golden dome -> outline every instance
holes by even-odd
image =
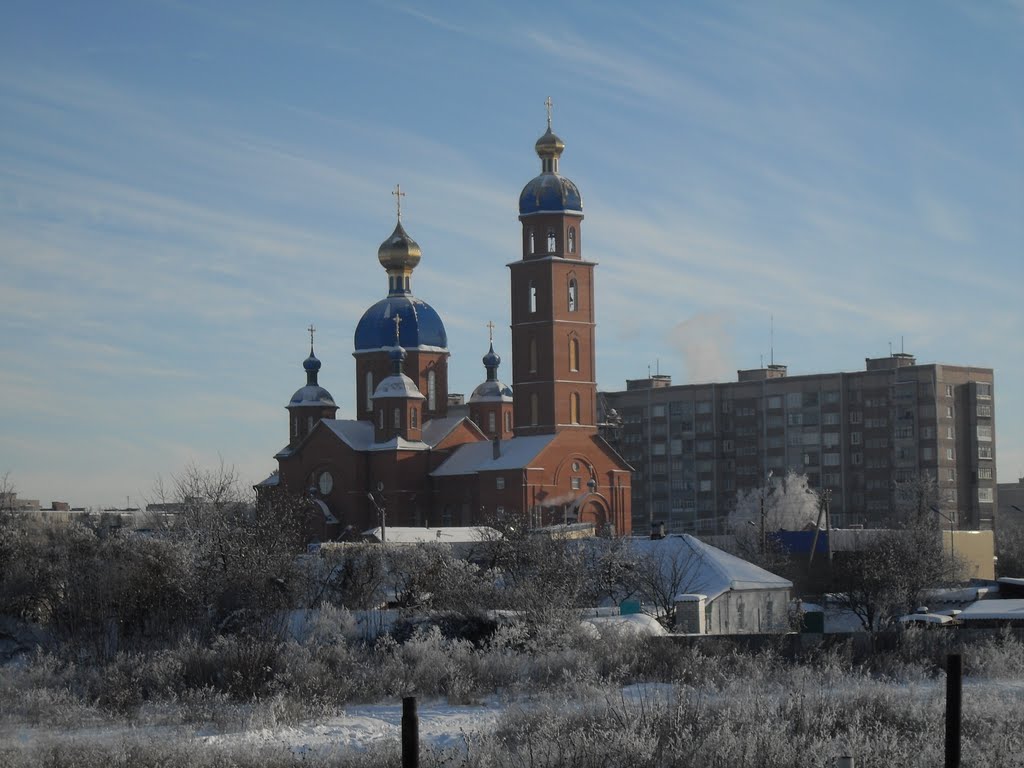
[[[554,134],[549,126],[547,130],[537,141],[535,145],[535,150],[538,156],[542,158],[558,158],[564,150],[565,146],[564,142],[555,134]]]
[[[384,268],[389,270],[396,269],[413,269],[420,261],[422,256],[420,247],[407,233],[399,220],[392,235],[382,243],[378,250],[378,260]]]

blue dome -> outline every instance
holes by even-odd
[[[319,371],[321,367],[321,363],[311,351],[310,355],[303,363],[303,367],[307,372],[315,372]]]
[[[556,173],[542,173],[527,183],[520,194],[519,207],[520,215],[524,215],[545,212],[572,211],[582,212],[582,200],[579,190],[572,181]]]
[[[354,347],[356,352],[395,347],[395,315],[400,316],[399,345],[407,350],[428,347],[447,349],[447,336],[443,323],[435,310],[426,303],[407,294],[389,296],[373,305],[365,312],[357,325],[354,336]]]

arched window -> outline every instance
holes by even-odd
[[[512,416],[510,411],[506,411],[504,421],[504,428],[506,432],[510,432],[512,429]]]
[[[580,349],[578,337],[572,336],[569,340],[569,369],[574,372],[579,370],[579,365]]]
[[[401,409],[397,407],[393,409],[393,426],[396,430],[401,428]]]
[[[373,384],[373,372],[367,371],[365,375],[365,411],[372,412],[373,398],[374,389]]]
[[[568,311],[572,312],[576,312],[578,307],[578,302],[577,298],[578,286],[575,278],[570,278],[568,285]]]
[[[535,283],[531,280],[528,285],[529,312],[534,314],[537,310],[537,289]]]
[[[428,410],[432,411],[436,410],[436,375],[434,369],[430,369],[427,374],[427,406]]]
[[[554,253],[556,250],[556,236],[554,230],[549,230],[547,236],[547,253]]]
[[[568,249],[569,253],[575,253],[576,249],[576,245],[575,228],[569,228],[568,233]]]
[[[535,253],[535,237],[533,229],[530,229],[528,233],[528,251],[531,255]]]
[[[579,394],[574,392],[570,396],[570,423],[575,424],[580,424],[580,398]]]
[[[535,338],[531,338],[529,342],[529,371],[534,374],[537,370],[538,362],[537,344]]]
[[[530,420],[532,425],[537,425],[539,422],[539,399],[537,393],[532,393],[530,396]]]
[[[381,408],[378,413],[378,425],[379,429],[384,429],[384,410],[385,409]]]
[[[488,413],[488,432],[493,435],[496,431],[496,414],[492,411]]]
[[[418,428],[418,412],[416,408],[412,408],[410,412],[410,424],[411,428]]]

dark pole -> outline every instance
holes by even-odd
[[[962,688],[962,658],[960,654],[950,654],[947,658],[947,681],[946,704],[945,741],[945,768],[959,768],[961,752],[961,710]]]
[[[415,697],[404,697],[403,702],[403,711],[401,724],[402,730],[402,768],[419,768],[419,748],[417,702]]]

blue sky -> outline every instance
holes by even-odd
[[[302,382],[308,323],[316,323],[321,379],[349,418],[354,407],[353,329],[363,311],[387,291],[375,250],[394,228],[393,186],[404,187],[403,222],[424,251],[412,288],[439,311],[449,331],[451,391],[469,392],[482,379],[488,320],[498,324],[495,345],[510,376],[507,263],[518,257],[517,193],[540,169],[532,145],[544,128],[544,98],[554,99],[554,129],[568,144],[560,168],[584,193],[584,252],[598,263],[598,385],[611,390],[657,366],[679,383],[728,379],[768,358],[774,316],[774,358],[795,373],[863,369],[864,359],[904,348],[919,360],[995,367],[998,473],[1004,482],[1024,474],[1024,308],[1024,45],[1022,2],[732,3],[502,3],[18,2],[6,2],[0,42],[0,471],[9,471],[22,496],[90,505],[134,503],[188,462],[235,464],[247,482],[265,478],[287,437],[286,399]]]

